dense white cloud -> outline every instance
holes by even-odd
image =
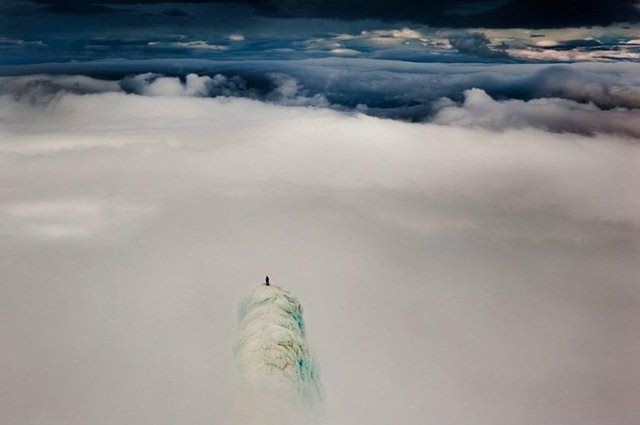
[[[640,417],[635,395],[640,389],[637,361],[638,274],[639,146],[623,137],[547,133],[533,128],[496,131],[430,124],[413,124],[314,107],[288,107],[244,98],[198,97],[203,77],[191,82],[169,80],[146,96],[115,91],[79,94],[60,91],[47,102],[30,102],[28,96],[5,95],[0,100],[0,250],[0,305],[2,378],[0,422],[39,425],[43,422],[86,425],[227,423],[233,398],[232,348],[236,304],[245,290],[270,274],[274,282],[290,288],[304,304],[309,336],[327,391],[327,424],[495,424],[635,425]],[[295,82],[284,77],[278,97],[313,105]],[[505,106],[476,92],[490,110]],[[520,115],[529,113],[525,103],[515,105]],[[2,80],[6,87],[24,83]]]
[[[502,130],[508,128],[536,127],[546,130],[558,132],[568,132],[589,134],[602,133],[615,133],[640,139],[640,110],[620,108],[605,111],[592,104],[584,104],[565,99],[552,98],[538,99],[527,101],[516,100],[496,101],[480,89],[466,90],[464,103],[459,106],[452,105],[443,107],[434,117],[432,122],[441,124],[484,127],[494,130]]]

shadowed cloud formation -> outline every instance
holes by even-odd
[[[374,116],[412,121],[484,127],[496,130],[531,126],[556,132],[570,132],[588,135],[608,133],[635,138],[640,136],[637,125],[640,103],[640,83],[637,64],[592,64],[557,66],[539,65],[509,65],[411,64],[401,62],[348,59],[337,60],[240,62],[187,61],[121,62],[71,64],[48,68],[64,74],[78,72],[88,75],[108,72],[112,75],[125,75],[117,79],[109,79],[67,75],[47,76],[0,77],[0,92],[22,100],[36,103],[51,102],[67,91],[76,94],[110,92],[134,93],[151,96],[244,97],[287,106],[309,106],[363,113]],[[185,75],[170,75],[179,69],[183,70],[188,67],[199,72]],[[38,66],[13,69],[34,73]],[[143,69],[156,69],[160,72],[134,73]]]

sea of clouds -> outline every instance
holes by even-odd
[[[0,92],[13,98],[34,103],[46,103],[65,93],[85,94],[98,93],[132,93],[146,96],[239,97],[260,100],[281,105],[325,107],[347,112],[358,112],[373,116],[416,122],[430,122],[499,130],[531,127],[553,132],[592,135],[606,133],[635,138],[640,137],[640,65],[635,63],[580,63],[559,65],[539,64],[441,64],[362,59],[327,59],[288,61],[236,61],[184,60],[119,60],[6,67],[0,68],[0,75],[12,72],[25,75],[18,77],[0,77]],[[45,69],[53,71],[54,75],[38,74]]]
[[[0,82],[0,247],[0,422],[27,425],[228,424],[233,404],[235,307],[242,294],[267,274],[293,291],[305,306],[308,337],[319,365],[327,397],[326,424],[393,424],[512,425],[516,424],[633,425],[640,421],[638,357],[640,183],[637,64],[493,67],[488,65],[433,66],[366,62],[275,64],[245,64],[246,68],[172,75],[169,63],[160,61],[152,74],[137,72],[129,62],[123,76],[34,75],[3,78]],[[371,110],[402,108],[401,121]],[[339,98],[340,87],[349,87],[350,101]],[[427,112],[404,114],[412,106]],[[251,70],[264,76],[260,85]]]

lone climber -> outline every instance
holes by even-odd
[[[266,276],[265,280],[265,284],[266,286],[270,286],[269,280],[269,276]]]

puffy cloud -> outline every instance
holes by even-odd
[[[354,110],[376,116],[414,121],[428,121],[443,107],[442,98],[448,98],[452,102],[463,103],[465,91],[474,88],[482,90],[495,99],[510,99],[526,101],[534,99],[565,99],[573,102],[548,101],[555,109],[567,108],[566,115],[598,116],[597,123],[578,120],[585,125],[563,125],[562,131],[589,133],[596,131],[637,135],[634,124],[626,123],[624,117],[635,118],[635,109],[640,108],[640,82],[637,64],[605,64],[544,65],[410,64],[399,62],[338,58],[329,60],[305,61],[259,61],[231,62],[185,61],[181,67],[199,70],[202,74],[191,73],[184,76],[168,76],[177,72],[172,63],[162,61],[150,63],[123,62],[104,65],[115,73],[130,74],[117,81],[72,76],[0,78],[0,92],[16,97],[47,103],[61,92],[82,93],[113,92],[121,91],[149,95],[192,96],[208,97],[223,96],[247,97],[292,106],[330,107],[341,110]],[[543,122],[542,115],[527,114],[533,126],[556,128],[555,119],[550,115],[548,125]],[[167,74],[151,73],[135,74],[136,69],[144,64]],[[71,66],[60,67],[60,71],[75,69]],[[89,64],[83,64],[80,69],[88,69]],[[95,64],[98,70],[105,67]]]
[[[213,88],[224,86],[228,86],[226,77],[219,75],[213,77],[205,76],[199,76],[195,74],[188,74],[183,82],[177,77],[166,77],[151,73],[147,73],[125,78],[120,85],[126,90],[136,93],[154,96],[160,95],[169,96],[207,96]]]
[[[585,66],[565,67],[547,67],[538,72],[523,79],[515,84],[514,91],[521,89],[528,92],[527,98],[544,97],[560,97],[581,102],[591,102],[602,108],[624,107],[629,108],[640,108],[640,85],[635,72],[636,64],[617,64],[619,65],[596,67]]]
[[[450,39],[450,44],[461,53],[466,54],[472,54],[477,56],[494,58],[507,56],[503,46],[492,46],[491,42],[485,34],[479,33],[460,34]]]
[[[177,77],[169,77],[151,73],[146,73],[124,78],[120,83],[120,87],[126,91],[141,94],[155,96],[197,96],[201,97],[210,96],[224,96],[239,95],[245,89],[246,85],[242,79],[237,77],[228,78],[222,75],[215,75],[211,77],[205,75],[189,74],[184,78],[184,81]]]
[[[475,126],[497,130],[512,128],[535,127],[554,132],[569,132],[585,134],[611,133],[640,138],[640,110],[619,108],[605,111],[590,103],[584,104],[569,100],[553,98],[537,99],[526,101],[516,100],[496,101],[480,89],[465,90],[465,100],[461,106],[454,106],[448,105],[438,111],[431,122],[449,125]]]
[[[307,106],[328,107],[329,103],[323,94],[317,94],[309,96],[308,91],[303,88],[299,81],[289,75],[276,73],[269,76],[275,84],[275,88],[267,94],[267,99],[283,105],[292,106]]]

